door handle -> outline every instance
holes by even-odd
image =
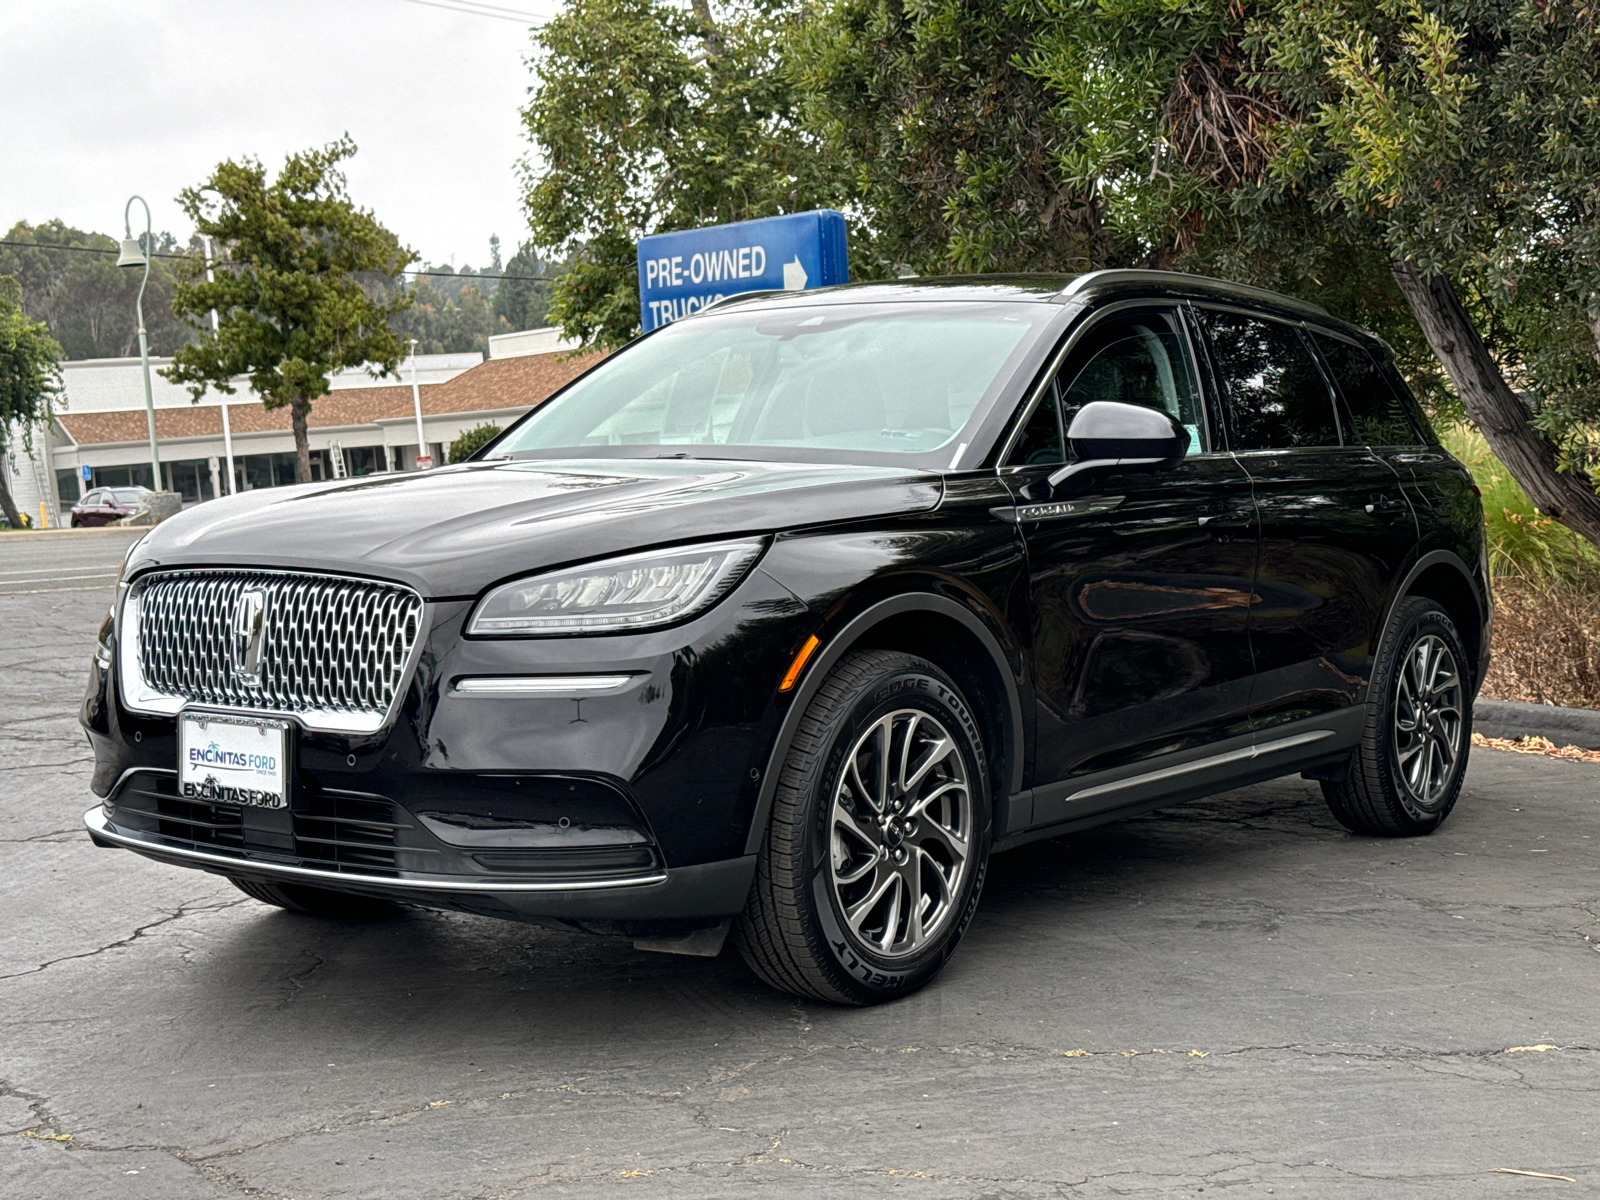
[[[1391,519],[1407,512],[1409,507],[1404,500],[1390,498],[1383,496],[1379,496],[1364,506],[1364,510],[1367,514],[1384,519]]]

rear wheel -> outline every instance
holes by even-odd
[[[991,832],[986,759],[976,722],[954,681],[928,661],[901,653],[866,651],[849,655],[834,669],[810,703],[782,769],[752,892],[736,927],[736,943],[754,972],[772,986],[799,996],[847,1004],[871,1004],[910,992],[931,980],[952,954],[975,910],[986,867]]]
[[[278,884],[233,877],[228,877],[235,887],[260,902],[300,914],[336,920],[365,921],[387,917],[398,911],[397,906],[387,901],[330,890],[295,884]]]
[[[1396,607],[1390,633],[1380,650],[1370,686],[1362,745],[1354,752],[1347,780],[1323,782],[1323,793],[1334,816],[1352,832],[1381,836],[1414,836],[1431,832],[1445,820],[1458,799],[1471,747],[1471,705],[1467,655],[1452,620],[1434,601],[1413,596]]]

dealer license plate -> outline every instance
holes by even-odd
[[[185,798],[215,803],[278,809],[287,808],[289,726],[285,721],[185,711],[179,717],[179,794]]]

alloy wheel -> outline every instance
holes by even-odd
[[[1463,748],[1462,683],[1455,657],[1441,637],[1430,634],[1419,639],[1408,652],[1397,679],[1394,707],[1394,752],[1405,805],[1415,816],[1430,816],[1446,798]]]
[[[971,865],[973,850],[973,808],[967,764],[954,738],[940,721],[920,710],[906,709],[885,714],[860,735],[844,762],[828,818],[828,867],[835,900],[848,928],[873,953],[888,959],[913,955],[942,934],[952,920]]]

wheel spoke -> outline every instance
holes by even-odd
[[[907,782],[908,761],[915,739],[916,730],[921,721],[921,713],[913,713],[903,729],[896,779],[899,791],[903,795],[911,789]]]
[[[896,871],[889,876],[889,909],[886,915],[882,934],[877,943],[881,950],[888,951],[895,943],[906,892],[904,878]]]
[[[834,823],[837,828],[843,828],[870,849],[874,849],[881,844],[881,837],[868,827],[862,826],[851,813],[840,804],[836,803],[834,810]]]
[[[890,791],[889,778],[890,764],[889,760],[892,748],[892,717],[885,717],[874,728],[873,735],[879,744],[876,754],[876,789],[872,797],[874,809],[882,813],[888,804]]]
[[[943,737],[933,745],[912,776],[904,781],[903,790],[908,793],[913,791],[932,768],[950,755],[954,749],[954,743],[947,737]]]
[[[905,815],[909,818],[922,816],[932,803],[952,791],[959,790],[964,792],[966,786],[963,780],[951,780],[942,783],[938,786],[908,806]]]
[[[921,945],[925,936],[923,917],[923,896],[921,888],[921,872],[922,856],[920,850],[913,846],[907,856],[907,862],[900,867],[900,877],[907,896],[907,925],[905,941],[912,950]]]
[[[858,934],[862,934],[861,923],[873,910],[889,888],[895,884],[897,877],[893,872],[884,870],[884,860],[876,859],[873,865],[876,872],[876,876],[866,895],[845,911],[845,917]]]
[[[909,840],[920,846],[932,836],[947,847],[956,860],[964,859],[967,853],[967,841],[960,834],[941,823],[924,819],[913,838]]]

